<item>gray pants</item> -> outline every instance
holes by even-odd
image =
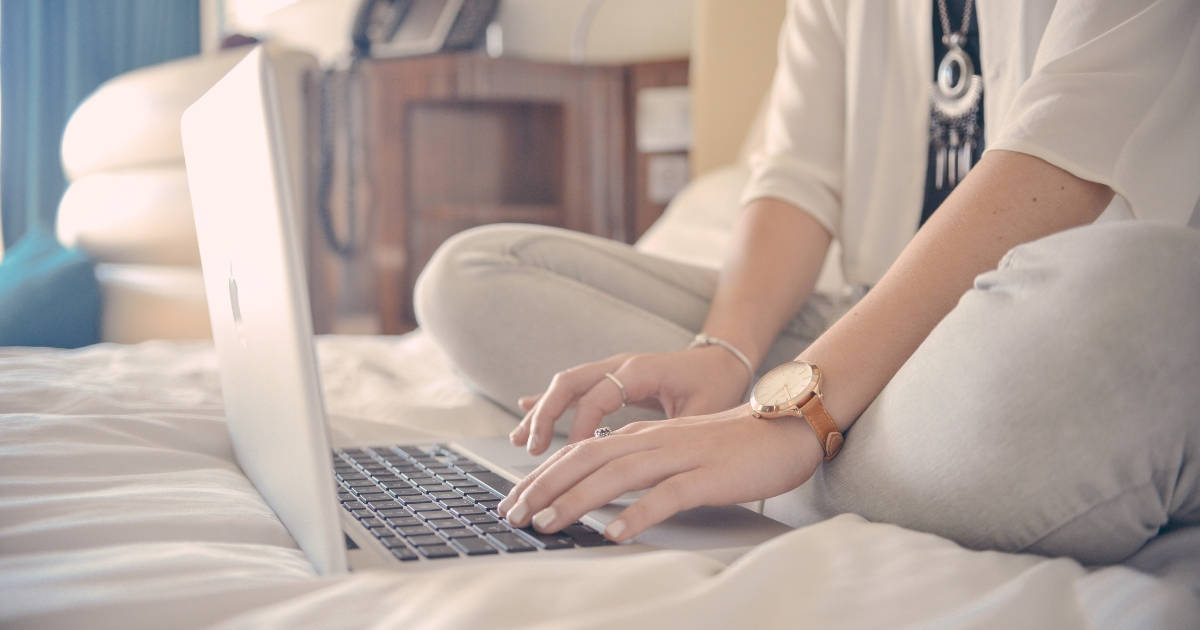
[[[1132,555],[1163,529],[1200,523],[1200,230],[1129,221],[1077,228],[1014,248],[994,271],[984,272],[851,428],[843,452],[798,489],[767,501],[767,514],[800,526],[844,512],[945,536],[969,547],[1072,556],[1088,563],[1116,562]],[[555,371],[616,353],[668,351],[684,347],[703,323],[717,281],[715,272],[659,259],[612,241],[545,227],[496,225],[461,233],[443,246],[418,281],[417,316],[475,388],[515,413],[517,396],[542,391]],[[775,343],[761,370],[792,358],[852,304],[849,299],[815,295]],[[607,424],[630,419],[628,409]]]

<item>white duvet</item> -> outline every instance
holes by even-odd
[[[1200,628],[1200,605],[1188,589],[1123,566],[1089,571],[1070,560],[965,550],[944,539],[846,515],[781,536],[727,566],[699,554],[662,552],[603,560],[523,559],[482,570],[454,560],[442,570],[421,573],[373,572],[319,579],[281,525],[234,463],[224,424],[212,346],[199,343],[157,342],[131,346],[101,345],[78,351],[0,350],[0,623],[1,627],[174,628],[218,625],[225,628],[368,627],[426,628],[829,627]],[[323,338],[318,345],[334,431],[365,441],[505,434],[513,422],[503,411],[474,396],[451,374],[444,359],[421,333],[398,338]]]

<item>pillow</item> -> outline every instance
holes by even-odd
[[[40,228],[32,228],[6,254],[0,265],[0,346],[43,346],[73,348],[96,343],[99,339],[100,293],[91,262],[82,253],[62,247],[53,235]]]

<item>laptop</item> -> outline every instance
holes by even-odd
[[[649,530],[630,543],[614,545],[599,534],[633,497],[626,497],[591,513],[556,535],[511,528],[496,512],[496,505],[514,483],[544,460],[512,446],[504,437],[439,443],[332,444],[315,357],[294,175],[289,163],[274,66],[269,48],[259,46],[186,111],[182,120],[183,143],[210,316],[230,434],[237,462],[321,575],[375,567],[419,569],[465,563],[496,563],[515,558],[601,556],[664,549],[696,550],[727,559],[790,528],[739,506],[691,509]]]

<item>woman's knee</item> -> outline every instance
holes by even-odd
[[[1200,344],[1200,233],[1158,225],[1129,223],[1098,225],[1062,233],[1014,249],[998,270],[984,274],[898,373],[850,432],[840,459],[816,477],[805,499],[826,514],[847,511],[945,535],[970,546],[1071,555],[1086,561],[1113,562],[1136,550],[1170,519],[1200,519],[1200,495],[1194,461],[1200,448],[1195,412],[1200,404]]]
[[[505,264],[505,254],[514,242],[529,232],[525,226],[496,224],[477,227],[455,234],[439,247],[419,275],[414,287],[414,308],[418,322],[422,327],[437,330],[443,327],[438,324],[457,313],[474,313],[487,301],[495,300],[497,296],[493,293],[480,291],[480,281],[487,282],[488,269]]]

